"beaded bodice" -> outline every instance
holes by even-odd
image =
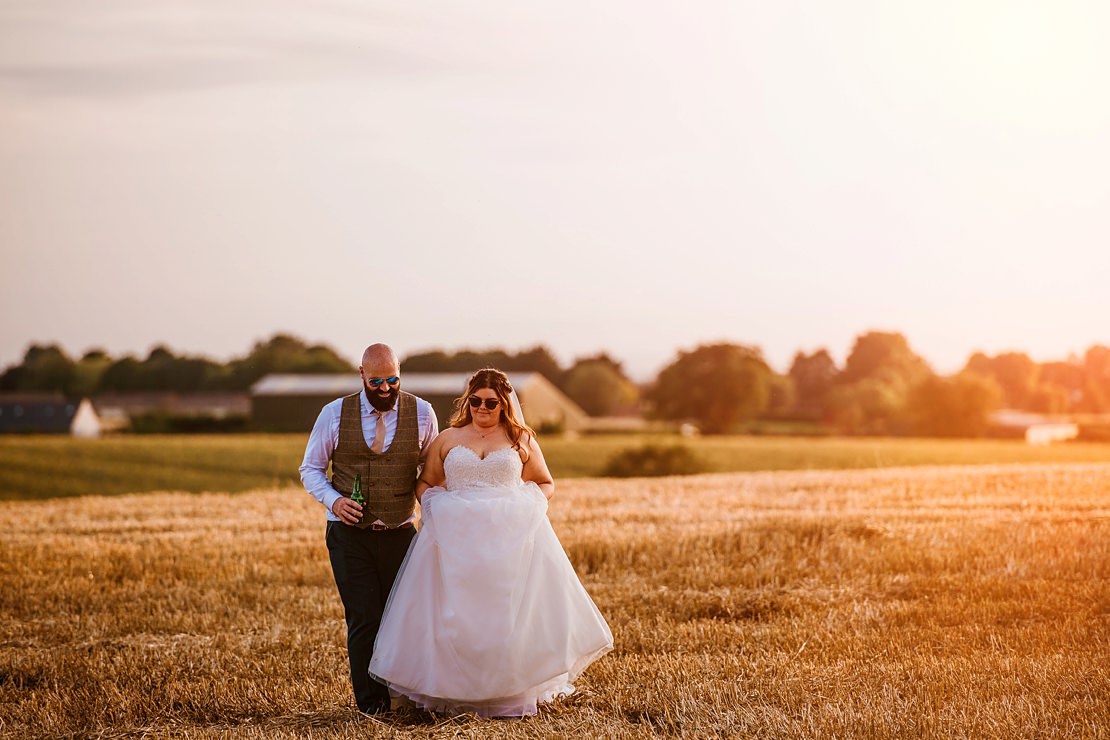
[[[480,487],[520,487],[523,465],[519,454],[514,448],[508,447],[492,451],[483,458],[468,447],[457,445],[449,451],[444,461],[444,468],[447,490]]]

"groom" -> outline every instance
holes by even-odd
[[[334,577],[343,603],[348,631],[347,645],[353,689],[359,710],[369,715],[390,710],[388,689],[369,678],[368,668],[386,600],[415,530],[415,484],[428,447],[439,431],[436,416],[429,402],[401,390],[399,363],[393,350],[385,344],[373,344],[365,350],[359,370],[363,386],[360,392],[334,400],[323,407],[311,433],[299,473],[305,487],[327,510],[326,540]],[[365,506],[361,506],[350,498],[356,474],[360,474]],[[329,462],[333,470],[330,482],[326,474]]]

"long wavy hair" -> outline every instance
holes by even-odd
[[[463,427],[473,422],[472,412],[467,399],[479,389],[488,389],[494,391],[500,403],[501,414],[498,421],[503,427],[514,449],[521,451],[521,439],[526,432],[535,438],[535,432],[521,420],[517,419],[513,405],[510,400],[513,389],[505,373],[490,366],[477,371],[469,378],[464,394],[454,401],[454,410],[449,422],[450,427]]]

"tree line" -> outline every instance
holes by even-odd
[[[1003,408],[1046,414],[1110,413],[1110,348],[1094,345],[1081,357],[1059,362],[1036,363],[1024,353],[1009,352],[991,356],[977,352],[971,356],[963,369],[950,376],[938,375],[910,346],[904,335],[894,332],[867,332],[857,337],[843,367],[839,367],[826,349],[796,354],[786,375],[774,373],[756,348],[730,344],[705,345],[683,353],[662,371],[647,393],[660,418],[694,417],[705,432],[730,432],[757,418],[808,420],[840,433],[973,437],[987,433],[993,411]]]
[[[992,412],[1002,407],[1046,414],[1110,412],[1110,348],[1094,345],[1083,356],[1057,362],[1037,363],[1023,353],[973,354],[960,372],[949,376],[936,374],[900,333],[871,331],[858,336],[841,368],[826,348],[796,354],[787,373],[775,373],[756,347],[730,343],[707,344],[679,352],[651,383],[639,385],[630,380],[619,361],[604,353],[579,358],[565,369],[543,345],[513,353],[501,349],[419,352],[403,359],[402,372],[467,372],[483,366],[541,373],[593,416],[628,415],[694,423],[705,433],[740,432],[755,420],[809,422],[837,432],[853,434],[917,434],[931,436],[979,436],[986,432]],[[20,363],[7,368],[0,377],[0,391],[57,391],[74,397],[116,392],[161,391],[245,391],[257,380],[270,373],[354,373],[357,369],[326,345],[310,344],[288,334],[255,343],[247,354],[223,364],[203,357],[177,355],[164,346],[155,347],[144,360],[128,355],[115,360],[102,350],[92,350],[73,360],[57,345],[32,345]]]
[[[310,345],[292,335],[279,334],[267,340],[255,343],[247,354],[222,364],[205,357],[177,355],[165,346],[156,346],[144,360],[128,355],[115,359],[102,350],[94,348],[75,360],[56,344],[30,346],[21,363],[8,367],[0,377],[0,391],[37,392],[60,392],[71,397],[83,397],[111,393],[162,391],[189,392],[246,391],[256,381],[270,373],[324,373],[355,372],[356,368],[330,348],[321,344]]]
[[[245,392],[259,379],[271,373],[355,373],[358,369],[325,344],[310,344],[289,334],[279,334],[254,344],[248,353],[223,364],[201,356],[178,355],[164,345],[156,346],[143,360],[129,354],[115,359],[102,349],[93,349],[74,360],[58,344],[31,345],[21,362],[10,366],[0,375],[0,392],[59,392],[72,398],[93,397],[109,393],[160,392]],[[469,372],[488,365],[511,371],[539,372],[565,390],[590,414],[635,413],[639,392],[617,361],[604,354],[580,358],[569,368],[563,368],[547,347],[539,346],[514,353],[501,350],[463,350],[451,353],[435,350],[406,356],[401,366],[405,372]]]

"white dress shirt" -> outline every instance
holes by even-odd
[[[342,495],[333,488],[326,474],[333,453],[338,443],[340,421],[343,398],[339,398],[323,407],[310,435],[302,464],[299,468],[301,480],[307,491],[326,508],[328,521],[341,521],[333,512],[331,507]],[[428,402],[417,397],[416,406],[421,465],[425,460],[428,447],[438,434],[438,422],[434,411]],[[372,446],[375,437],[378,411],[368,402],[365,389],[360,394],[362,430],[367,446]],[[395,435],[398,422],[398,410],[396,402],[394,407],[383,414],[386,426],[384,451],[388,450]]]

